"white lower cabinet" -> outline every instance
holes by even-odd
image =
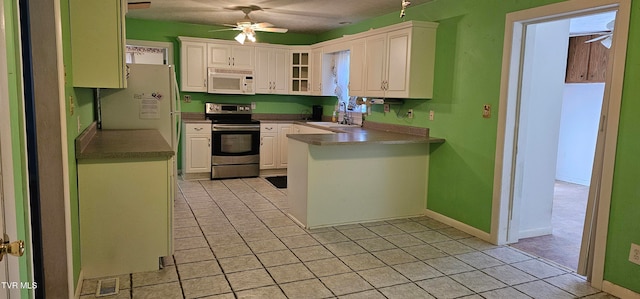
[[[187,179],[202,178],[209,178],[211,171],[211,125],[206,123],[183,123],[182,150],[182,168],[183,178]]]
[[[265,123],[261,123],[260,138],[261,141],[260,146],[260,169],[279,169],[287,167],[288,155],[287,139],[286,135],[291,133],[292,124],[286,123]]]
[[[278,138],[279,152],[278,150],[279,156],[279,165],[283,168],[287,168],[288,158],[288,144],[287,146],[288,139],[287,134],[291,133],[292,125],[288,124],[278,124]]]

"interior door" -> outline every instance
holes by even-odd
[[[6,41],[4,17],[4,5],[0,5],[0,238],[6,241],[5,234],[11,236],[12,240],[17,236],[18,225],[18,221],[16,220],[15,195],[13,191],[12,161],[11,152],[12,149],[10,141],[11,131],[8,84],[8,75]],[[18,259],[14,257],[5,255],[0,262],[0,282],[20,283],[20,277]],[[21,298],[20,289],[17,287],[3,287],[0,287],[0,298]],[[21,229],[26,230],[22,226]]]
[[[4,256],[0,262],[0,282],[5,282],[10,283],[15,282],[19,282],[19,276],[17,264],[15,261],[9,262],[12,257]],[[5,178],[5,174],[2,165],[2,160],[0,160],[0,238],[4,243],[4,236],[8,235],[7,228],[4,222],[13,217],[6,217],[10,215],[5,215],[8,211],[5,207],[5,191],[3,185]],[[20,294],[17,288],[1,287],[0,292],[0,298],[20,298]],[[0,138],[0,155],[2,155],[2,141]]]

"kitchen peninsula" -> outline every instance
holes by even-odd
[[[85,278],[92,278],[155,270],[159,268],[159,257],[172,255],[172,219],[174,186],[173,171],[173,157],[175,153],[160,133],[155,130],[97,130],[95,122],[76,139],[76,153],[78,177],[80,236],[81,257]]]
[[[289,213],[298,223],[307,228],[312,228],[345,224],[383,220],[422,215],[426,206],[429,154],[429,142],[442,142],[442,139],[430,139],[427,129],[423,135],[404,134],[356,127],[338,127],[335,134],[288,134],[289,161],[287,172]]]

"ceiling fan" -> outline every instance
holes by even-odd
[[[606,48],[610,48],[612,43],[612,38],[615,20],[613,20],[606,24],[607,31],[604,31],[596,34],[600,34],[600,36],[594,38],[589,40],[585,41],[585,43],[590,43],[600,41]]]
[[[235,25],[226,24],[222,24],[223,26],[234,27],[229,29],[214,30],[212,31],[234,30],[241,31],[235,38],[240,44],[244,44],[245,40],[249,39],[252,43],[256,41],[255,34],[256,31],[271,32],[280,33],[284,33],[289,30],[284,28],[279,28],[273,27],[274,25],[265,22],[255,23],[252,20],[249,15],[252,11],[263,10],[261,7],[254,5],[251,6],[237,6],[229,9],[234,10],[238,10],[242,11],[245,15],[243,19],[239,20]]]

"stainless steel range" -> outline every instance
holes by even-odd
[[[259,166],[260,158],[259,154],[260,140],[260,122],[252,119],[251,105],[205,103],[205,116],[212,121],[212,165],[211,178],[214,179],[248,177],[255,177],[259,175]]]

